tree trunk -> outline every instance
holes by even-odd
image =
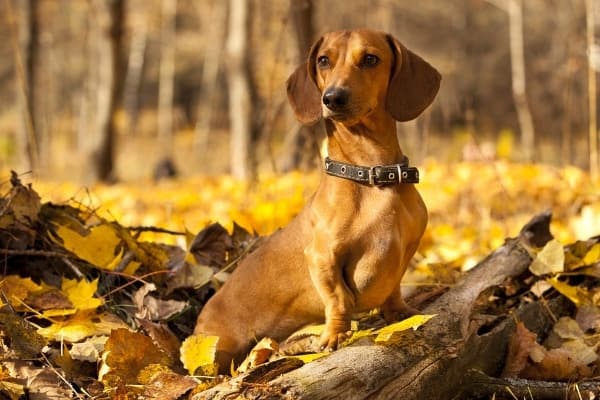
[[[518,239],[513,239],[491,254],[446,293],[422,311],[436,316],[418,329],[398,333],[396,344],[383,346],[360,343],[338,350],[331,355],[288,372],[284,370],[274,378],[267,365],[263,366],[263,377],[251,372],[197,395],[192,399],[264,399],[388,399],[392,398],[413,399],[450,399],[459,394],[461,389],[469,384],[468,371],[474,369],[489,375],[498,375],[502,370],[510,335],[514,331],[515,319],[523,321],[530,331],[539,332],[549,329],[556,316],[564,314],[570,303],[560,296],[555,303],[537,302],[528,304],[518,309],[514,315],[481,313],[477,311],[478,299],[491,288],[520,275],[530,266],[531,258],[525,247],[533,245],[540,246],[552,238],[549,232],[550,213],[536,217],[524,227]],[[287,362],[279,360],[275,366],[281,369]]]
[[[125,0],[112,0],[107,2],[103,0],[94,0],[95,11],[99,11],[99,18],[101,33],[98,44],[98,61],[99,77],[97,89],[97,124],[98,146],[94,153],[94,158],[96,179],[104,181],[111,181],[115,179],[115,162],[116,120],[115,116],[122,99],[124,69],[123,65],[123,34],[125,15]]]
[[[177,0],[162,0],[161,25],[161,40],[160,61],[158,115],[158,134],[160,147],[163,159],[172,156],[173,138],[173,99],[175,64],[175,20],[177,5]]]
[[[39,164],[39,147],[40,141],[35,128],[35,72],[38,65],[39,47],[39,5],[37,0],[27,0],[19,3],[19,7],[17,11],[19,15],[18,31],[19,45],[14,48],[17,89],[19,107],[22,115],[19,130],[16,137],[19,159],[20,169],[38,172]],[[14,16],[11,3],[7,1],[10,15]],[[15,28],[14,18],[11,29]]]
[[[526,92],[526,73],[524,57],[523,16],[523,5],[522,0],[508,0],[507,9],[509,20],[510,53],[511,57],[512,84],[513,96],[518,117],[521,134],[521,144],[524,154],[525,161],[531,161],[535,144],[535,132]]]
[[[296,129],[292,130],[284,142],[284,149],[281,164],[281,170],[286,171],[301,167],[309,167],[318,156],[319,152],[319,147],[318,138],[321,138],[322,127],[318,125],[311,126],[300,126]],[[289,14],[293,24],[295,42],[297,53],[297,64],[304,63],[308,55],[311,46],[314,40],[313,5],[311,0],[290,0],[289,7]]]
[[[208,144],[208,139],[210,135],[213,112],[216,106],[219,81],[219,72],[222,67],[222,45],[223,39],[226,33],[227,4],[224,2],[214,2],[211,7],[210,15],[212,23],[208,25],[208,30],[206,34],[207,40],[206,48],[203,54],[202,67],[201,92],[201,98],[198,104],[198,113],[194,136],[194,146],[198,155],[208,155],[204,150]],[[209,156],[206,160],[210,160]]]
[[[589,168],[591,176],[595,179],[598,177],[599,170],[598,145],[597,114],[596,73],[592,61],[592,51],[594,44],[595,21],[594,20],[594,0],[586,0],[586,32],[588,51],[588,93],[589,115]]]
[[[131,37],[129,53],[127,60],[127,69],[124,86],[123,100],[123,104],[129,118],[129,123],[128,125],[130,134],[137,134],[136,128],[139,109],[139,93],[142,80],[148,37],[147,16],[143,9],[145,2],[138,0],[132,6],[138,9],[140,14],[137,18],[132,18],[130,23]]]
[[[245,179],[251,177],[254,173],[254,163],[252,149],[255,136],[255,126],[253,121],[256,117],[255,103],[256,99],[250,72],[250,63],[248,49],[250,30],[250,0],[229,0],[229,30],[227,44],[228,63],[227,68],[229,92],[229,116],[231,128],[230,162],[232,175],[238,178]]]

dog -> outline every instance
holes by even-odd
[[[380,308],[386,321],[392,321],[401,314],[412,314],[416,311],[404,303],[400,293],[400,281],[418,246],[427,224],[427,209],[414,184],[418,181],[418,170],[410,166],[399,145],[396,132],[396,122],[414,119],[432,103],[439,89],[441,76],[434,67],[409,50],[391,35],[373,30],[362,29],[338,31],[326,34],[316,41],[311,49],[306,63],[298,67],[287,80],[288,99],[297,118],[302,124],[314,124],[323,119],[327,133],[328,153],[319,185],[301,212],[285,227],[265,239],[264,243],[244,259],[222,287],[206,304],[199,315],[194,333],[219,336],[215,358],[221,372],[227,372],[232,361],[239,363],[257,340],[266,336],[279,341],[305,325],[325,321],[325,328],[319,340],[322,350],[334,350],[347,338],[353,313]]]

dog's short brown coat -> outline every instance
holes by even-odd
[[[323,174],[319,186],[302,211],[289,225],[273,234],[257,249],[245,258],[220,290],[207,302],[198,318],[195,333],[218,335],[217,360],[222,371],[227,371],[233,358],[238,363],[254,342],[264,336],[281,339],[303,326],[325,320],[325,329],[319,341],[324,348],[333,349],[344,339],[354,312],[381,307],[387,319],[393,319],[397,313],[409,311],[400,294],[400,281],[418,245],[427,223],[427,210],[413,184],[371,186]],[[287,80],[288,99],[301,123],[312,124],[324,117],[328,140],[328,154],[331,159],[351,164],[370,166],[399,163],[403,156],[397,140],[395,123],[416,118],[433,100],[439,88],[440,76],[435,69],[388,34],[371,30],[335,31],[323,36],[313,45],[306,64],[300,66]],[[336,92],[344,92],[342,98],[329,101]]]

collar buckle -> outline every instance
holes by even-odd
[[[372,166],[374,167],[369,168],[368,172],[368,176],[369,184],[371,185],[375,185],[376,171],[377,166]]]

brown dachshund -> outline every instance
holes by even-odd
[[[255,341],[267,335],[279,341],[303,326],[325,320],[325,329],[320,339],[321,348],[333,350],[347,337],[352,313],[381,307],[387,321],[412,310],[403,302],[400,293],[400,281],[419,243],[427,223],[427,210],[413,183],[418,182],[418,171],[408,163],[399,146],[395,122],[414,119],[430,105],[438,91],[441,77],[435,69],[388,34],[369,30],[354,30],[328,33],[313,45],[306,63],[297,68],[287,81],[288,98],[297,117],[303,124],[312,124],[324,117],[328,140],[328,154],[320,184],[299,215],[287,226],[267,238],[261,246],[243,260],[221,289],[208,301],[198,318],[194,332],[219,336],[217,359],[221,371],[227,371],[232,359],[239,363]]]

